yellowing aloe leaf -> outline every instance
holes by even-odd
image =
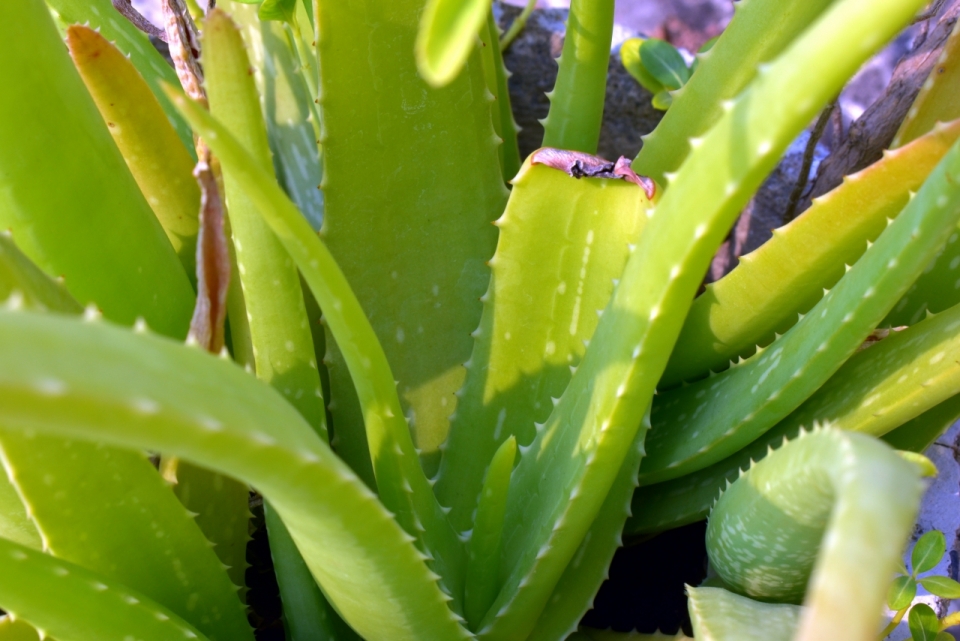
[[[99,33],[88,27],[75,24],[67,29],[67,44],[73,60],[137,183],[164,229],[186,272],[192,279],[195,274],[197,223],[200,200],[199,188],[192,174],[194,161],[167,118],[158,100],[131,61]]]

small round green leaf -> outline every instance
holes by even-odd
[[[263,0],[258,12],[259,18],[264,21],[275,21],[292,22],[296,7],[296,0]]]
[[[941,631],[936,635],[935,641],[956,641],[953,635],[943,631]]]
[[[954,580],[944,576],[931,576],[919,580],[919,583],[930,593],[939,597],[951,599],[960,598],[960,583]]]
[[[620,50],[621,61],[624,67],[642,86],[655,95],[663,91],[664,87],[644,66],[641,60],[640,53],[640,49],[644,42],[643,38],[632,38],[622,43]]]
[[[930,606],[921,603],[914,606],[910,611],[908,617],[908,623],[913,641],[936,641],[939,631],[939,621],[935,613]]]
[[[915,545],[911,557],[913,568],[914,575],[933,569],[939,562],[943,556],[946,550],[946,544],[944,534],[937,530],[932,530],[921,536]]]
[[[657,110],[666,111],[672,103],[672,96],[669,91],[663,90],[654,95],[652,100],[652,104]]]
[[[641,62],[648,72],[666,88],[672,90],[680,89],[689,80],[690,71],[679,52],[671,45],[665,41],[651,38],[643,42],[639,50]]]
[[[887,602],[890,609],[896,611],[906,608],[913,600],[916,594],[917,586],[916,580],[908,576],[898,576],[892,583],[888,591]]]

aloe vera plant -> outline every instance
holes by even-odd
[[[743,0],[727,32],[703,52],[636,160],[595,158],[612,29],[613,1],[574,2],[542,149],[521,161],[491,3],[482,0],[226,1],[206,13],[184,0],[163,0],[163,27],[176,69],[167,66],[129,19],[142,22],[123,1],[25,0],[0,6],[0,64],[7,70],[0,105],[0,272],[0,532],[0,639],[253,639],[242,612],[249,487],[261,494],[290,639],[447,640],[644,639],[578,627],[624,535],[657,533],[708,515],[708,551],[723,587],[690,587],[690,610],[696,639],[875,638],[886,590],[912,523],[929,462],[915,454],[960,413],[957,361],[960,315],[954,277],[960,204],[960,129],[946,89],[927,91],[912,111],[898,148],[824,198],[728,276],[695,297],[709,261],[738,214],[791,142],[861,65],[921,9],[922,0]],[[893,335],[859,352],[878,328]],[[159,472],[143,452],[160,454]]]

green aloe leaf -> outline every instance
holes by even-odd
[[[606,90],[613,24],[614,0],[573,0],[570,7],[557,78],[553,91],[547,94],[550,101],[549,113],[542,122],[544,130],[542,146],[592,153],[597,151]]]
[[[801,609],[794,605],[765,603],[732,593],[722,588],[708,587],[688,588],[688,607],[696,641],[792,641],[799,623]]]
[[[22,298],[17,304],[36,310],[76,314],[84,310],[65,289],[61,283],[53,280],[24,255],[15,244],[9,232],[0,232],[0,302],[15,303],[7,300],[14,294]]]
[[[477,509],[477,514],[469,543],[464,606],[467,622],[474,628],[486,613],[496,596],[499,586],[497,560],[501,557],[502,534],[510,476],[512,472],[517,452],[516,439],[512,434],[498,449],[488,468]]]
[[[913,641],[934,641],[938,635],[939,631],[939,621],[935,613],[931,607],[923,603],[918,603],[910,611],[908,615],[908,624],[912,637]]]
[[[919,467],[901,458],[893,449],[870,436],[824,428],[801,436],[758,463],[726,490],[711,513],[706,535],[709,560],[727,586],[752,598],[782,602],[803,603],[804,607],[795,641],[831,639],[872,639],[876,633],[878,615],[887,595],[889,578],[894,572],[915,520],[923,488]]]
[[[636,485],[636,471],[644,454],[643,445],[644,436],[649,426],[649,416],[645,416],[643,425],[625,459],[614,483],[583,541],[555,587],[553,594],[529,636],[527,641],[552,641],[565,638],[574,631],[585,614],[591,608],[602,583],[608,578],[608,572],[615,552],[623,544],[622,535],[624,523],[630,514],[630,497]]]
[[[930,593],[943,598],[950,599],[960,598],[960,583],[946,576],[932,576],[919,579],[920,585]]]
[[[0,455],[7,478],[29,516],[30,525],[39,536],[45,551],[136,589],[191,622],[212,639],[253,640],[240,599],[217,554],[227,563],[239,562],[223,552],[227,540],[212,538],[218,544],[216,554],[193,518],[141,453],[113,449],[101,445],[17,431],[0,426]],[[53,305],[56,299],[49,294],[61,290],[57,284],[44,276],[11,245],[4,253],[22,258],[10,271],[15,277],[0,286],[0,290],[13,284],[24,288],[19,299],[10,299],[21,308],[34,308],[33,301],[44,300]],[[217,513],[202,515],[214,519],[217,529],[230,519],[229,503],[220,502]],[[66,302],[49,310],[63,314],[74,313],[80,306],[63,293]],[[242,486],[242,513],[245,518],[247,487],[226,478],[221,484]],[[246,543],[246,519],[241,542]],[[196,471],[199,476],[210,475],[204,470]],[[242,572],[235,578],[242,585]]]
[[[3,560],[3,579],[0,583],[0,606],[9,614],[26,621],[42,632],[41,637],[48,636],[79,641],[98,641],[134,637],[142,641],[167,641],[184,638],[208,641],[208,637],[172,612],[156,603],[141,593],[84,568],[0,538],[0,556]]]
[[[422,470],[397,394],[396,383],[383,350],[356,297],[329,251],[273,179],[229,132],[196,103],[171,90],[172,99],[220,159],[224,167],[235,174],[240,184],[296,263],[324,312],[327,326],[339,343],[351,371],[355,372],[356,394],[361,401],[380,498],[407,532],[416,537],[454,599],[462,598],[463,549]],[[284,519],[296,539],[291,523]]]
[[[798,313],[807,313],[822,297],[824,288],[832,288],[845,272],[844,264],[853,265],[866,250],[866,241],[874,241],[886,227],[887,219],[896,217],[908,201],[910,193],[916,191],[960,134],[960,121],[936,130],[905,147],[885,154],[883,158],[861,172],[846,178],[841,186],[813,203],[810,209],[787,225],[774,230],[772,238],[753,253],[740,258],[740,263],[730,274],[710,285],[693,303],[661,383],[661,387],[670,387],[726,368],[730,360],[750,356],[757,348],[772,342],[777,332],[783,333],[796,323]]]
[[[13,619],[9,615],[0,617],[0,640],[5,641],[41,641],[39,636],[35,629],[25,622]]]
[[[446,86],[460,73],[476,45],[477,35],[483,26],[491,5],[491,0],[428,0],[421,16],[415,47],[417,66],[422,77],[433,87]]]
[[[950,355],[960,351],[960,305],[903,331],[895,332],[847,360],[823,386],[794,411],[758,439],[725,459],[696,472],[637,490],[633,506],[634,516],[625,527],[628,534],[657,531],[703,519],[724,486],[768,454],[771,448],[779,448],[785,439],[793,439],[802,428],[822,424],[832,424],[842,429],[865,432],[879,437],[903,429],[899,441],[891,442],[896,448],[920,451],[948,427],[960,411],[960,400],[951,399],[960,385],[960,372]]]
[[[785,335],[747,361],[715,377],[658,395],[652,416],[653,426],[648,444],[648,455],[641,467],[641,485],[665,481],[708,466],[750,444],[793,411],[834,373],[859,347],[955,229],[960,212],[960,143],[954,143],[915,197],[858,262],[818,304]]]
[[[319,127],[311,107],[316,99],[304,78],[305,68],[291,39],[293,32],[277,21],[261,22],[252,7],[233,6],[230,16],[242,26],[244,38],[250,45],[247,50],[256,71],[255,77],[261,98],[261,106],[267,126],[275,173],[287,193],[315,229],[320,229],[323,216],[323,194],[320,188],[322,173],[319,143]]]
[[[235,586],[196,523],[143,454],[49,436],[2,428],[0,432],[0,452],[7,472],[38,529],[47,552],[60,559],[74,563],[134,589],[188,621],[213,641],[253,641],[253,635]]]
[[[517,136],[519,128],[514,119],[507,80],[510,75],[504,64],[502,52],[499,45],[501,33],[492,11],[487,15],[486,28],[481,30],[480,37],[482,48],[481,53],[486,84],[495,101],[492,113],[495,132],[503,141],[499,149],[499,154],[504,181],[510,182],[519,171],[521,164]]]
[[[919,538],[911,554],[911,562],[914,574],[930,571],[939,563],[946,551],[946,543],[944,535],[940,530],[931,530]]]
[[[105,324],[21,312],[0,314],[0,422],[8,427],[106,443],[118,447],[162,451],[244,481],[257,488],[283,519],[315,578],[346,621],[369,641],[464,640],[470,637],[447,606],[449,598],[438,588],[436,575],[428,570],[425,557],[380,502],[330,449],[282,396],[228,361],[160,337],[137,334]]]
[[[948,399],[901,426],[883,436],[883,440],[898,450],[920,453],[925,451],[960,418],[960,393]]]
[[[913,577],[905,576],[898,576],[892,583],[889,589],[887,597],[887,605],[892,611],[897,611],[908,607],[916,595],[917,586],[917,582]]]
[[[832,4],[839,4],[834,0],[753,0],[734,5],[734,17],[712,49],[701,56],[698,72],[674,97],[676,101],[653,132],[644,138],[644,144],[633,165],[634,171],[653,178],[658,184],[666,186],[668,175],[676,172],[693,149],[693,143],[723,117],[725,101],[732,100],[749,85],[763,65],[775,59]]]
[[[690,71],[679,52],[671,44],[653,37],[644,41],[639,48],[640,61],[645,69],[667,90],[678,90],[690,79]]]
[[[0,66],[10,71],[4,77],[5,91],[17,98],[0,101],[0,227],[11,230],[21,249],[49,274],[65,277],[65,288],[83,304],[94,302],[108,318],[131,325],[140,316],[159,332],[184,338],[194,306],[194,295],[188,279],[160,223],[142,195],[68,55],[45,4],[39,0],[26,0],[0,5]]]
[[[479,300],[490,278],[485,262],[493,255],[497,230],[489,224],[502,213],[506,198],[481,57],[476,47],[459,75],[444,88],[432,88],[419,76],[412,53],[424,0],[394,0],[388,3],[370,3],[362,13],[346,2],[322,2],[318,5],[320,77],[325,211],[321,235],[356,294],[392,366],[403,410],[429,475],[435,471],[464,374],[463,364],[469,358],[473,342],[469,335],[477,326],[482,309]],[[330,338],[328,356],[337,450],[371,485],[370,446],[366,443],[363,419],[344,356],[344,346]],[[326,316],[332,311],[321,302]]]
[[[820,22],[795,43],[731,108],[692,154],[662,198],[628,262],[581,363],[552,414],[525,451],[515,472],[508,505],[505,558],[500,562],[508,578],[479,635],[486,640],[523,637],[530,629],[531,615],[542,610],[562,572],[578,548],[633,443],[692,298],[713,253],[741,209],[791,141],[869,55],[909,19],[920,3],[887,3],[880,7],[866,0],[843,0]],[[852,50],[848,45],[851,38],[861,38],[872,46]],[[769,118],[752,117],[762,105]],[[791,108],[769,111],[769,105],[781,103]],[[742,158],[742,162],[728,163],[730,157]],[[541,554],[547,545],[551,554]]]
[[[441,503],[451,508],[449,517],[459,531],[469,530],[485,471],[498,446],[513,434],[521,445],[530,443],[574,374],[571,368],[579,363],[599,321],[598,313],[608,302],[631,249],[640,237],[650,204],[641,188],[625,181],[588,179],[576,181],[562,172],[527,160],[515,181],[505,213],[496,223],[501,235],[491,264],[492,280],[483,299],[483,311],[465,381],[451,427],[435,489]]]

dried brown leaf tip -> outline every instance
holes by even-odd
[[[224,326],[226,315],[226,302],[230,276],[230,264],[225,230],[223,205],[215,176],[209,165],[202,159],[197,165],[194,174],[201,188],[200,227],[197,246],[197,275],[198,295],[189,333],[189,337],[209,352],[218,353],[224,345]]]
[[[597,178],[626,180],[642,187],[649,200],[653,198],[656,192],[656,184],[652,179],[637,174],[632,170],[630,160],[626,157],[622,156],[615,162],[587,153],[551,148],[542,148],[533,153],[531,164],[541,164],[562,171],[575,178]]]

